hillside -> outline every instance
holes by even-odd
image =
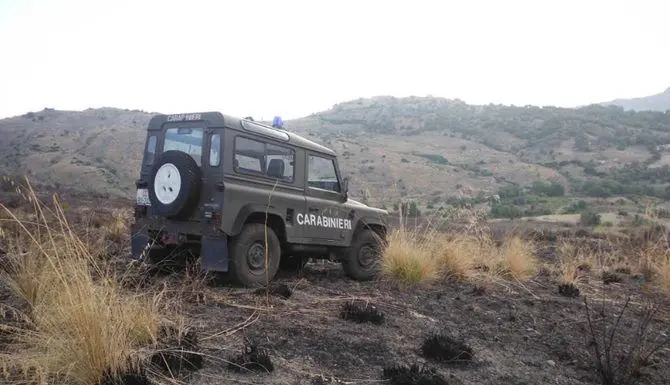
[[[627,110],[641,111],[645,110],[662,111],[670,110],[670,87],[663,92],[649,96],[626,99],[616,99],[608,102],[600,103],[605,106],[612,105],[621,107]]]
[[[494,105],[476,106],[453,100],[429,97],[378,97],[341,103],[328,110],[285,123],[287,128],[334,148],[341,156],[344,173],[350,177],[353,196],[389,207],[400,198],[415,199],[423,205],[435,205],[465,197],[472,198],[534,185],[538,180],[558,182],[568,195],[604,197],[625,194],[643,194],[664,198],[670,178],[670,151],[670,114],[650,111],[641,112],[625,111],[619,107],[591,106],[578,109],[527,106],[515,107]],[[28,173],[32,180],[58,186],[132,197],[147,123],[152,115],[139,111],[104,108],[73,112],[48,109],[0,121],[0,171],[4,174]]]
[[[27,174],[32,181],[60,187],[116,195],[129,195],[133,190],[133,182],[137,177],[137,165],[141,160],[145,129],[151,115],[140,111],[131,111],[108,108],[80,111],[60,111],[49,109],[12,118],[0,120],[0,171],[4,174]]]

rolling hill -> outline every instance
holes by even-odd
[[[663,92],[649,96],[626,99],[621,98],[600,104],[607,106],[612,105],[621,107],[627,110],[644,111],[642,110],[663,111],[670,110],[670,87]]]
[[[469,105],[461,101],[430,97],[399,98],[383,96],[349,101],[335,105],[332,109],[287,122],[287,128],[333,148],[340,154],[344,173],[351,178],[350,186],[355,197],[389,207],[400,198],[417,200],[422,205],[434,205],[487,195],[527,187],[537,192],[543,186],[538,181],[558,183],[567,195],[604,197],[637,194],[666,198],[666,188],[670,183],[670,113],[624,111],[622,107],[594,105],[577,109],[529,106]],[[82,111],[60,111],[49,109],[0,120],[0,173],[14,175],[26,173],[34,181],[60,187],[132,198],[146,127],[151,115],[143,111],[102,108]]]

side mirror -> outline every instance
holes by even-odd
[[[343,201],[346,201],[348,198],[348,189],[349,179],[346,177],[345,177],[342,182],[342,197]]]

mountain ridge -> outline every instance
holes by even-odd
[[[626,110],[630,110],[641,111],[645,110],[660,111],[665,111],[670,110],[670,86],[665,91],[651,95],[631,98],[617,98],[610,101],[600,103],[601,105],[608,106],[612,105],[620,107]]]
[[[384,95],[341,102],[330,109],[285,122],[287,129],[332,148],[339,154],[342,171],[351,178],[352,197],[377,205],[391,205],[401,199],[417,201],[427,207],[465,199],[478,199],[507,188],[530,188],[539,181],[560,184],[568,195],[587,196],[648,195],[665,199],[665,189],[670,186],[670,172],[666,172],[670,161],[670,115],[654,111],[624,112],[620,107],[595,105],[578,108],[488,105],[471,105],[459,100],[433,97],[396,97]],[[0,120],[0,171],[4,174],[28,174],[29,178],[45,184],[132,198],[144,142],[146,126],[152,115],[144,111],[106,107],[79,111],[64,111],[49,109]]]

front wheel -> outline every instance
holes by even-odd
[[[240,234],[233,239],[230,246],[230,257],[229,272],[232,279],[237,283],[244,286],[253,287],[261,286],[270,281],[274,278],[279,268],[281,248],[278,238],[272,229],[261,223],[253,223],[245,225]],[[266,240],[266,230],[267,232],[267,243]]]
[[[382,242],[378,235],[372,230],[364,230],[356,236],[351,245],[347,250],[344,255],[341,262],[345,273],[348,277],[358,281],[368,281],[376,278],[380,271],[380,267],[382,248]]]

